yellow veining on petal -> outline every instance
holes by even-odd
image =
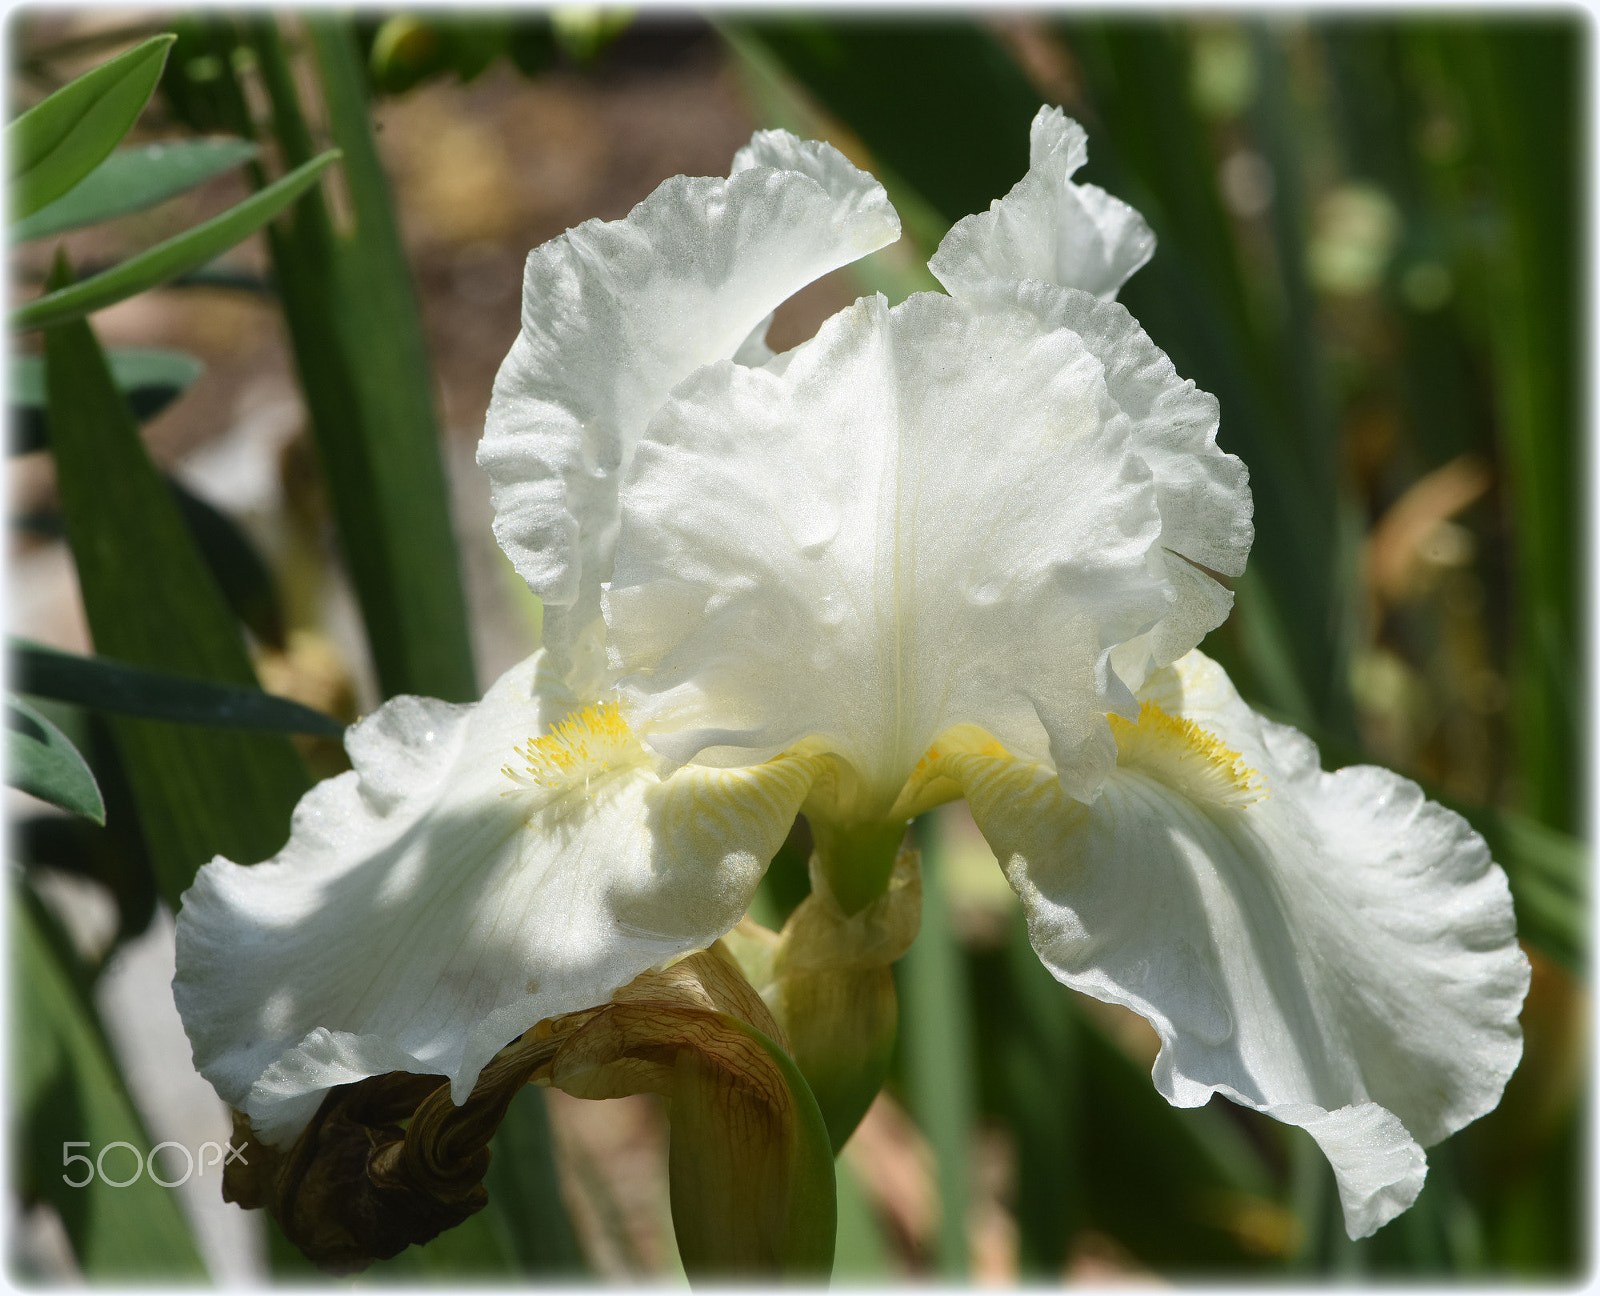
[[[1118,765],[1138,768],[1193,798],[1227,806],[1243,806],[1261,800],[1268,794],[1261,773],[1246,765],[1240,753],[1226,746],[1219,738],[1187,718],[1170,715],[1153,701],[1145,700],[1136,723],[1114,714],[1108,716],[1118,747]]]
[[[525,765],[521,771],[505,764],[501,771],[520,788],[567,790],[581,787],[587,792],[591,780],[615,768],[638,763],[645,756],[615,701],[588,706],[570,714],[545,735],[514,749]]]

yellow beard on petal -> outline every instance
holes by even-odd
[[[515,751],[525,766],[520,771],[507,763],[501,771],[522,789],[586,790],[594,779],[614,769],[636,765],[646,757],[615,702],[588,706],[570,714],[545,736],[531,739]]]
[[[1262,775],[1245,764],[1241,755],[1191,720],[1173,716],[1148,699],[1143,703],[1136,723],[1114,714],[1108,716],[1118,747],[1118,765],[1139,770],[1195,800],[1226,806],[1244,806],[1260,800],[1267,795]]]

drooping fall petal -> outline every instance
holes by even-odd
[[[587,708],[562,721],[572,700],[550,681],[538,656],[506,674],[476,707],[398,698],[350,732],[348,745],[355,769],[312,789],[296,811],[290,841],[273,861],[248,867],[217,859],[201,871],[179,914],[176,998],[201,1071],[268,1143],[283,1146],[305,1126],[330,1088],[397,1070],[448,1076],[456,1101],[464,1101],[486,1061],[537,1020],[601,1003],[637,974],[680,953],[704,947],[737,922],[811,783],[811,766],[803,759],[770,762],[754,770],[684,770],[665,780],[657,777],[614,705]]]
[[[1140,723],[1118,722],[1119,766],[1090,805],[1071,801],[1040,765],[967,752],[947,758],[946,772],[962,783],[975,817],[1023,900],[1035,949],[1058,979],[1093,996],[1133,1008],[1154,1025],[1163,1044],[1153,1072],[1157,1088],[1174,1104],[1194,1107],[1217,1093],[1309,1130],[1333,1162],[1351,1237],[1366,1236],[1412,1203],[1424,1180],[1424,1148],[1492,1109],[1521,1054],[1518,1014],[1530,971],[1517,945],[1507,880],[1465,822],[1389,771],[1364,766],[1324,774],[1309,740],[1248,710],[1215,664],[1195,652],[1145,685]]]

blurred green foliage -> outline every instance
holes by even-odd
[[[1421,780],[1482,830],[1510,875],[1523,936],[1536,957],[1524,1062],[1499,1110],[1430,1152],[1430,1181],[1414,1209],[1364,1243],[1345,1239],[1327,1164],[1302,1134],[1224,1103],[1179,1112],[1154,1093],[1140,1036],[1052,981],[1031,952],[1018,913],[972,887],[957,821],[942,815],[917,826],[928,886],[923,931],[899,969],[902,1034],[890,1090],[919,1126],[940,1208],[923,1237],[886,1218],[845,1157],[838,1167],[838,1276],[968,1278],[982,1262],[971,1228],[992,1146],[1010,1148],[1008,1209],[1019,1276],[1046,1282],[1096,1263],[1184,1278],[1571,1279],[1584,1271],[1582,980],[1587,960],[1587,850],[1579,839],[1585,769],[1580,346],[1585,27],[1572,15],[1118,18],[1075,13],[908,21],[768,13],[716,23],[760,121],[830,139],[886,181],[919,257],[891,249],[862,263],[859,286],[897,296],[934,285],[918,266],[952,222],[1001,196],[1027,167],[1027,124],[1040,102],[1060,103],[1089,129],[1090,161],[1082,174],[1140,208],[1159,236],[1157,255],[1120,296],[1180,370],[1222,402],[1222,443],[1250,466],[1258,537],[1232,620],[1206,642],[1253,703],[1316,734],[1329,761],[1376,760]],[[30,887],[42,869],[101,883],[118,904],[117,942],[136,936],[212,852],[257,859],[277,848],[308,772],[285,735],[222,727],[254,677],[244,638],[281,644],[285,621],[271,575],[230,520],[175,491],[143,452],[137,423],[181,395],[199,370],[188,357],[103,350],[81,314],[171,277],[263,226],[345,562],[356,586],[381,689],[468,699],[477,690],[440,463],[427,355],[389,190],[373,143],[368,100],[440,79],[473,80],[503,58],[527,76],[603,68],[628,15],[593,9],[493,16],[424,10],[309,17],[193,13],[44,102],[10,128],[16,238],[41,238],[125,212],[243,164],[258,194],[216,221],[112,269],[112,290],[53,316],[25,307],[19,322],[51,323],[43,356],[13,364],[13,453],[50,448],[61,482],[62,507],[99,656],[213,683],[174,694],[192,723],[129,716],[105,700],[130,678],[107,670],[33,700],[37,744],[81,756],[103,796],[103,828],[79,781],[57,798],[90,816],[20,823],[13,852],[26,869],[12,906],[14,1027],[24,1033],[12,1117],[21,1198],[56,1207],[87,1277],[181,1279],[201,1272],[189,1229],[166,1190],[63,1192],[53,1157],[65,1137],[150,1147],[93,1007],[98,962],[83,959]],[[498,1136],[488,1210],[373,1271],[383,1279],[574,1275],[584,1268],[562,1201],[541,1094],[527,1090]],[[756,916],[773,927],[806,893],[809,840],[801,823],[763,883]],[[191,131],[229,136],[118,150],[160,74],[164,109]],[[322,196],[328,144],[341,149],[342,206]],[[305,1278],[304,1262],[272,1231],[273,1272]]]

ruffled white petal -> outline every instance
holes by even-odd
[[[1216,666],[1196,652],[1150,681],[1140,696],[1205,731],[1199,738],[1159,719],[1124,734],[1117,770],[1089,806],[1069,801],[1045,769],[967,754],[946,762],[1026,906],[1034,947],[1059,980],[1102,999],[1131,1007],[1152,1021],[1163,1043],[1153,1074],[1159,1090],[1178,1106],[1201,1105],[1214,1092],[1307,1128],[1327,1153],[1337,1176],[1351,1236],[1365,1236],[1411,1204],[1426,1166],[1421,1150],[1493,1108],[1521,1054],[1518,1015],[1530,972],[1518,948],[1507,882],[1477,834],[1403,778],[1369,766],[1323,774],[1310,741],[1249,711]]]
[[[898,238],[900,224],[880,185],[826,145],[799,141],[783,132],[761,132],[739,153],[730,179],[673,177],[618,222],[589,221],[533,251],[527,261],[521,331],[497,378],[478,460],[490,477],[497,539],[545,606],[545,643],[562,669],[596,650],[599,584],[609,578],[617,518],[616,488],[643,427],[674,386],[700,365],[734,356],[777,305],[811,281]]]
[[[813,737],[848,761],[871,786],[881,815],[934,739],[961,722],[981,724],[1013,750],[1056,761],[1065,776],[1088,783],[1113,754],[1104,713],[1132,702],[1107,665],[1110,648],[1149,629],[1169,608],[1170,587],[1147,559],[1159,536],[1155,486],[1131,444],[1132,423],[1108,392],[1104,367],[1081,337],[1014,306],[975,311],[940,294],[918,294],[890,311],[881,298],[865,299],[831,319],[814,338],[762,370],[710,365],[681,386],[650,426],[625,487],[613,582],[606,597],[609,648],[646,743],[672,760],[744,765]]]
[[[289,843],[275,859],[249,868],[218,859],[202,869],[179,914],[176,996],[200,1072],[272,1143],[292,1140],[330,1086],[396,1070],[446,1075],[460,1103],[490,1056],[539,1019],[603,1003],[615,989],[663,960],[710,943],[737,922],[811,783],[812,767],[803,760],[773,762],[756,770],[686,770],[662,782],[637,748],[590,742],[591,756],[546,786],[519,786],[502,769],[530,739],[545,734],[572,706],[536,657],[507,673],[476,707],[455,706],[409,697],[394,700],[353,730],[347,743],[355,769],[315,787],[296,810]]]
[[[1029,171],[1005,198],[993,201],[990,211],[965,217],[948,232],[928,267],[954,296],[980,298],[1027,279],[1082,290],[1109,301],[1129,277],[1149,260],[1155,249],[1155,236],[1138,212],[1098,187],[1071,183],[1070,177],[1087,159],[1086,137],[1081,127],[1056,108],[1042,107],[1032,123]]]
[[[1103,367],[1108,393],[1132,424],[1132,446],[1153,474],[1161,523],[1160,542],[1149,551],[1153,574],[1168,581],[1171,601],[1166,616],[1146,633],[1118,648],[1113,661],[1130,688],[1138,688],[1149,670],[1166,666],[1190,650],[1228,617],[1233,594],[1206,573],[1242,575],[1253,540],[1253,505],[1244,463],[1218,446],[1219,406],[1215,398],[1178,376],[1172,363],[1121,305],[1041,282],[1026,282],[993,297],[1032,313],[1043,327],[1070,329]]]

